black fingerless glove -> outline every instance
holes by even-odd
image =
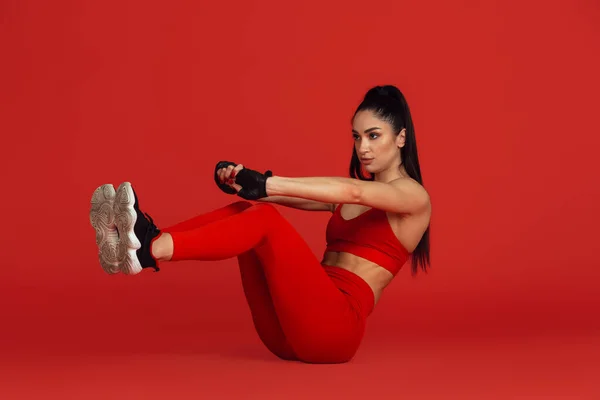
[[[215,165],[214,178],[215,182],[220,189],[224,192],[228,194],[236,194],[236,189],[224,183],[221,183],[217,174],[218,170],[222,168],[226,168],[231,165],[236,166],[237,164],[227,161],[220,161]]]
[[[228,161],[220,161],[215,165],[214,178],[215,182],[222,191],[228,194],[235,194],[247,200],[256,200],[262,198],[267,197],[266,188],[266,180],[274,174],[269,170],[264,173],[265,174],[246,168],[244,168],[235,175],[235,182],[243,188],[238,192],[232,187],[226,184],[220,182],[217,172],[222,168],[226,168],[231,165],[236,166],[238,165],[236,163]]]
[[[235,177],[235,182],[243,187],[237,194],[241,197],[247,200],[257,200],[261,198],[267,197],[266,188],[266,180],[274,174],[269,170],[263,174],[257,171],[246,168],[241,169]]]

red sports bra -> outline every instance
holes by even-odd
[[[409,258],[409,253],[396,237],[390,225],[385,211],[372,208],[356,217],[346,221],[340,214],[342,205],[338,205],[328,223],[326,231],[327,251],[338,252],[346,252],[368,260],[388,270],[395,276]]]

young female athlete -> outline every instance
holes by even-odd
[[[164,229],[157,228],[151,217],[140,210],[138,199],[130,183],[122,183],[116,192],[111,184],[100,186],[93,194],[90,215],[91,225],[95,228],[101,266],[108,273],[136,274],[148,267],[158,270],[159,263],[181,260],[220,260],[237,257],[245,294],[258,335],[268,349],[281,359],[317,363],[342,363],[352,359],[362,339],[366,320],[384,290],[408,259],[412,258],[412,273],[419,268],[426,270],[429,263],[429,227],[431,208],[429,195],[423,187],[411,114],[404,95],[395,86],[377,86],[368,91],[352,118],[353,151],[350,166],[350,177],[310,177],[292,178],[260,173],[242,165],[224,161],[217,163],[214,175],[216,183],[223,191],[244,199]],[[326,229],[327,248],[320,262],[303,239],[271,203],[311,211],[328,211],[332,213]]]

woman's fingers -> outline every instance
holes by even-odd
[[[225,183],[231,185],[237,189],[238,191],[241,190],[241,186],[237,185],[234,185],[235,177],[240,170],[244,168],[242,164],[239,164],[236,166],[231,165],[225,168],[218,169],[217,175],[221,183]]]
[[[233,166],[229,166],[225,169],[224,174],[224,182],[228,184],[234,183],[232,181],[232,179],[231,174],[233,170],[234,167]]]
[[[239,171],[240,171],[245,167],[241,164],[239,164],[233,169],[232,178],[236,178],[235,177]]]
[[[227,176],[227,168],[222,168],[218,171],[218,175],[221,183],[226,183],[228,179]]]
[[[235,182],[235,177],[240,170],[243,169],[243,165],[240,164],[236,166],[231,166],[227,167],[227,169],[225,173],[225,178],[224,178],[226,182],[231,185]]]
[[[231,176],[233,169],[234,171],[234,167],[235,166],[231,165],[227,167],[225,174],[225,179],[228,180],[232,179],[232,176]]]

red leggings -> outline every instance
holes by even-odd
[[[174,246],[172,261],[187,260],[222,260],[237,256],[243,287],[257,333],[264,345],[274,354],[282,359],[316,363],[342,363],[352,359],[358,348],[364,333],[366,319],[373,309],[374,299],[373,292],[366,282],[356,275],[344,269],[322,265],[302,238],[274,206],[266,203],[253,204],[245,201],[240,201],[162,230],[172,235]]]

